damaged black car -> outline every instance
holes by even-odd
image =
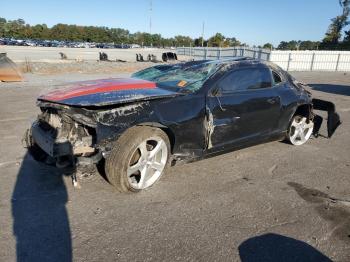
[[[69,165],[78,168],[103,163],[106,176],[109,182],[122,192],[130,191],[135,192],[151,187],[163,174],[169,165],[184,162],[189,162],[230,151],[269,141],[286,139],[293,145],[303,145],[313,135],[318,137],[323,118],[314,110],[322,110],[328,112],[327,123],[328,137],[331,137],[341,121],[333,103],[313,98],[303,85],[274,64],[247,58],[238,58],[229,60],[199,61],[169,65],[158,65],[133,74],[131,78],[116,78],[79,82],[66,85],[40,96],[36,102],[42,111],[25,136],[26,146],[35,159],[61,168]]]

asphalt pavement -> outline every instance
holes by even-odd
[[[334,102],[343,122],[333,137],[329,139],[322,137],[312,139],[307,144],[297,147],[278,141],[256,146],[189,164],[172,167],[152,189],[136,194],[119,194],[99,174],[81,179],[82,189],[73,189],[70,178],[56,170],[35,162],[26,152],[20,143],[24,131],[39,112],[35,105],[35,97],[47,86],[68,81],[116,76],[109,74],[26,75],[26,82],[0,85],[0,261],[77,261],[331,261],[350,261],[350,74],[324,72],[292,73],[297,78],[311,85],[314,96]]]

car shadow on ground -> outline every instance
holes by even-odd
[[[12,197],[12,213],[14,222],[13,231],[16,238],[16,247],[17,261],[72,261],[72,246],[71,235],[67,211],[65,206],[68,199],[68,194],[63,179],[64,175],[55,168],[46,166],[35,161],[27,154],[24,158],[18,174]]]
[[[270,233],[263,235],[254,237],[247,240],[242,243],[239,247],[239,254],[242,262],[256,262],[260,261],[269,262],[277,262],[281,261],[288,262],[304,261],[313,262],[331,262],[331,260],[320,252],[305,242],[281,235]]]
[[[311,90],[315,90],[323,92],[335,94],[339,95],[343,95],[350,96],[350,86],[344,85],[323,84],[307,84],[313,89]]]

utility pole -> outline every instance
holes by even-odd
[[[201,45],[203,48],[204,44],[204,28],[205,24],[203,20],[202,29],[202,41]]]
[[[150,10],[149,8],[150,14],[149,29],[151,40],[151,47],[153,46],[152,39],[151,35],[152,37],[152,0],[150,0]]]
[[[149,31],[151,35],[152,33],[152,0],[150,0],[150,10],[149,8],[150,14],[149,27]]]

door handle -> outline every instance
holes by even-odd
[[[276,102],[277,101],[273,98],[269,98],[271,99],[267,99],[267,102],[271,104],[275,104]]]

